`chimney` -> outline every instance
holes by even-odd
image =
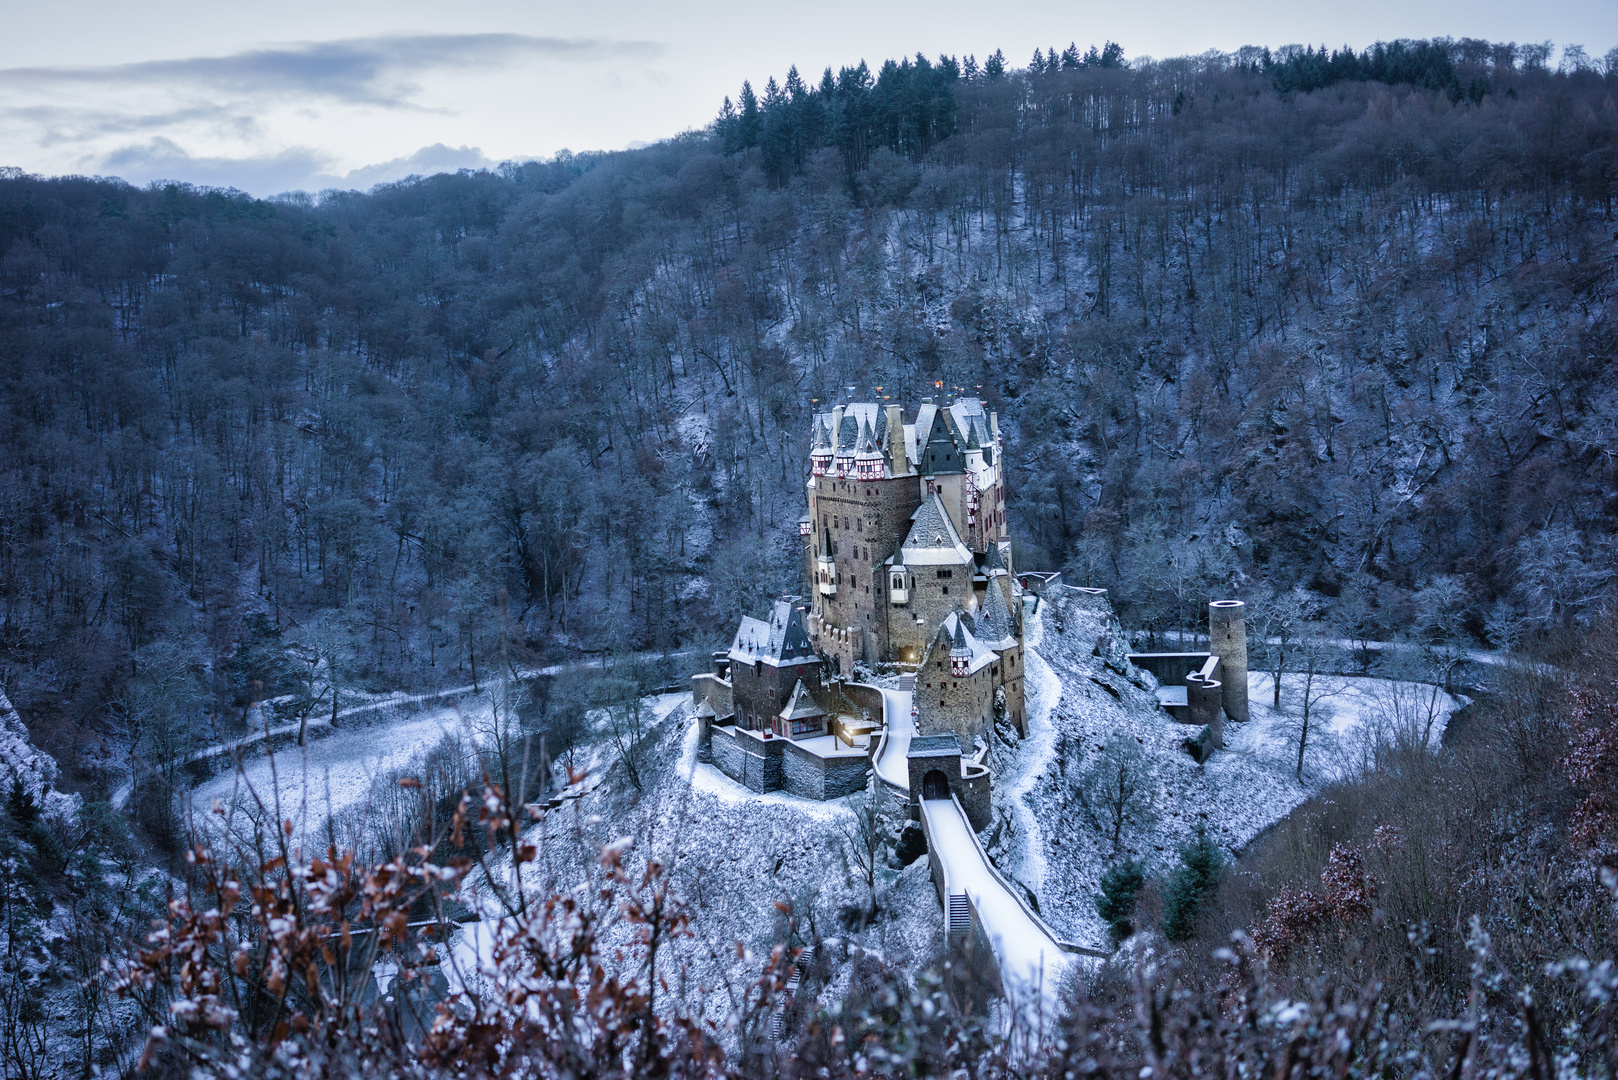
[[[888,442],[893,476],[906,475],[910,470],[905,448],[901,405],[891,404],[886,407],[888,430]]]
[[[840,446],[840,427],[846,408],[842,405],[837,405],[832,412],[832,446],[835,452]]]

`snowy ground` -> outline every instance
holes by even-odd
[[[644,790],[633,791],[621,768],[609,765],[601,787],[566,810],[550,814],[528,834],[541,842],[543,855],[533,868],[533,881],[566,888],[580,880],[604,843],[633,838],[631,862],[653,856],[668,866],[676,894],[689,906],[693,937],[676,941],[662,970],[701,1003],[706,1018],[723,1026],[737,996],[758,976],[770,949],[787,938],[786,906],[798,922],[790,944],[807,944],[815,935],[828,943],[815,959],[820,974],[808,992],[830,995],[847,982],[855,956],[910,973],[942,949],[943,921],[924,859],[898,873],[883,866],[879,874],[876,916],[866,924],[858,915],[869,900],[864,882],[844,857],[856,819],[851,806],[867,794],[822,803],[779,792],[758,795],[736,784],[711,765],[696,762],[698,732],[688,694],[654,699],[654,729],[641,763]],[[456,961],[475,973],[487,948],[485,932],[465,931],[453,945]],[[897,797],[880,794],[895,817],[903,810]]]
[[[1056,595],[1029,624],[1026,677],[1029,737],[995,747],[995,816],[983,844],[1014,890],[1025,886],[1041,918],[1063,939],[1100,947],[1105,934],[1091,902],[1101,873],[1116,858],[1135,855],[1163,868],[1199,820],[1228,851],[1242,847],[1323,784],[1363,765],[1370,736],[1403,727],[1436,745],[1455,701],[1420,684],[1326,676],[1310,692],[1313,717],[1302,782],[1294,777],[1303,677],[1284,676],[1282,711],[1271,710],[1269,676],[1252,675],[1249,724],[1227,726],[1228,748],[1200,767],[1179,746],[1191,729],[1173,722],[1122,661],[1124,635],[1110,615]],[[749,792],[696,759],[697,730],[688,694],[668,694],[646,700],[650,737],[639,761],[640,791],[603,740],[584,756],[603,783],[534,827],[546,854],[532,869],[549,885],[568,889],[583,879],[603,843],[634,837],[636,856],[663,860],[692,915],[693,938],[680,941],[670,964],[713,1022],[724,1023],[737,991],[758,975],[764,955],[788,932],[782,904],[797,918],[796,944],[816,936],[837,944],[821,951],[818,992],[824,1000],[847,982],[856,956],[913,972],[939,953],[944,923],[924,858],[902,872],[880,871],[875,918],[864,924],[865,884],[846,858],[857,796],[829,802]],[[241,774],[228,773],[200,785],[188,798],[198,815],[243,801],[248,787],[300,832],[318,832],[328,816],[363,812],[378,780],[405,771],[448,735],[478,741],[494,722],[487,697],[452,707],[431,708],[389,724],[345,728],[300,750],[249,760]],[[1113,732],[1137,739],[1149,764],[1154,820],[1127,832],[1116,854],[1080,810],[1075,787],[1086,764]],[[960,861],[959,874],[976,883],[974,899],[1008,968],[1047,972],[1072,960],[1050,960],[1037,925],[980,859]],[[905,788],[904,753],[912,727],[907,692],[884,691],[890,741],[878,769]],[[458,956],[475,969],[479,950],[475,932],[460,943]],[[902,801],[877,784],[895,820],[902,814]],[[963,853],[982,850],[966,842],[951,845]]]
[[[1238,850],[1328,782],[1364,765],[1372,738],[1403,730],[1436,746],[1448,716],[1460,704],[1434,687],[1369,678],[1317,677],[1313,693],[1310,739],[1301,781],[1295,777],[1304,677],[1284,675],[1281,712],[1270,709],[1271,682],[1265,674],[1250,676],[1250,722],[1225,725],[1227,748],[1199,767],[1180,746],[1193,729],[1173,722],[1144,686],[1130,681],[1122,630],[1110,615],[1089,609],[1063,590],[1042,605],[1044,633],[1038,653],[1029,650],[1030,738],[1002,755],[995,799],[996,819],[986,834],[991,857],[1037,896],[1039,914],[1065,939],[1100,947],[1106,932],[1092,905],[1100,875],[1116,858],[1141,857],[1154,869],[1166,869],[1199,821],[1228,852]],[[1115,732],[1136,739],[1148,763],[1153,820],[1126,830],[1118,853],[1085,816],[1075,789],[1082,771]],[[1054,690],[1045,732],[1040,716]]]
[[[487,731],[492,717],[487,699],[472,699],[457,706],[430,709],[391,724],[344,728],[302,747],[244,760],[241,770],[229,770],[193,788],[184,798],[198,821],[219,821],[214,809],[243,812],[251,819],[259,807],[276,820],[292,819],[296,834],[320,830],[327,818],[364,805],[378,779],[408,766],[448,736],[477,741],[480,731]]]
[[[995,781],[1004,790],[1003,805],[1010,807],[1017,820],[1017,831],[1023,841],[1019,849],[1007,850],[1007,870],[1025,884],[1037,895],[1041,890],[1045,875],[1044,832],[1027,797],[1055,755],[1057,739],[1052,714],[1062,691],[1061,681],[1038,651],[1044,636],[1044,620],[1036,614],[1025,621],[1024,682],[1028,734],[1009,766]]]

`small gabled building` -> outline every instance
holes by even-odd
[[[774,732],[783,709],[793,697],[795,686],[802,685],[810,696],[818,699],[822,690],[819,657],[804,625],[796,598],[777,600],[767,621],[743,616],[728,654],[732,704],[736,725],[745,730]]]
[[[816,702],[801,680],[796,684],[787,704],[778,715],[776,725],[776,735],[794,740],[819,737],[828,733],[828,713]]]

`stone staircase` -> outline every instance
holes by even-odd
[[[781,1039],[785,1032],[786,1012],[794,999],[802,978],[802,974],[812,963],[814,955],[814,946],[810,945],[803,948],[794,962],[781,996],[773,1011],[770,1023],[771,1034],[774,1039]]]

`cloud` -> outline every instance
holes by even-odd
[[[117,176],[133,184],[142,185],[156,181],[179,180],[199,186],[237,188],[259,196],[297,189],[316,189],[331,185],[318,183],[320,178],[336,179],[328,174],[334,161],[327,153],[308,147],[296,147],[269,154],[241,157],[194,157],[173,141],[164,137],[156,137],[142,144],[123,147],[105,156],[96,170],[100,175]]]
[[[163,110],[120,112],[103,109],[50,106],[20,107],[9,111],[7,118],[37,127],[36,144],[46,148],[63,144],[80,143],[111,135],[124,135],[183,125],[194,128],[200,125],[226,131],[239,138],[251,137],[258,132],[258,121],[239,110],[211,103],[203,103]]]
[[[202,186],[236,188],[261,197],[298,190],[313,192],[332,188],[364,190],[413,175],[427,176],[464,169],[485,169],[499,164],[474,146],[449,147],[441,142],[422,147],[409,155],[336,173],[333,156],[314,148],[296,147],[269,154],[234,157],[192,156],[173,140],[159,136],[137,145],[124,146],[95,162],[92,169],[100,175],[115,176],[137,185],[174,179]]]
[[[411,155],[350,170],[342,177],[340,182],[331,185],[365,190],[379,183],[387,183],[412,175],[426,176],[463,169],[482,169],[494,167],[499,163],[485,156],[480,148],[464,146],[452,148],[440,143],[420,148]]]
[[[345,103],[393,107],[406,106],[419,88],[411,79],[414,74],[437,69],[491,68],[545,59],[563,62],[656,57],[664,48],[655,42],[541,37],[510,33],[383,36],[268,46],[215,57],[196,57],[96,66],[21,67],[0,69],[0,88],[13,92],[71,91],[76,88],[142,87],[175,90],[184,87],[204,93],[329,99]]]

